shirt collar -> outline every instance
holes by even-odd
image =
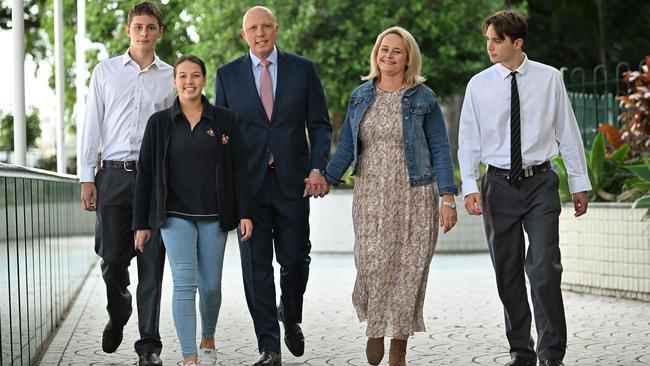
[[[201,97],[203,105],[201,119],[206,119],[213,120],[211,113],[207,113],[211,105],[209,101],[206,96],[202,94]],[[174,121],[183,114],[180,107],[180,101],[177,95],[171,107],[171,114]]]
[[[496,69],[499,75],[502,79],[504,79],[508,78],[513,71],[512,71],[504,66],[500,63],[496,64]],[[525,75],[528,69],[529,65],[529,61],[526,54],[524,52],[524,59],[520,66],[515,70],[514,71],[518,73],[520,75]]]
[[[135,61],[131,58],[129,54],[129,50],[127,48],[127,50],[122,56],[122,65],[125,66],[129,63],[131,62],[135,63]],[[153,63],[148,67],[151,67],[151,65],[155,65],[158,68],[162,67],[161,66],[162,62],[156,54],[154,52],[154,58]]]
[[[269,61],[273,64],[277,65],[278,53],[277,49],[274,45],[272,53],[266,58]],[[251,51],[249,49],[249,52],[253,66],[256,67],[258,66],[262,59],[257,56]]]

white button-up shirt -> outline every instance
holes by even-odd
[[[541,164],[556,157],[561,152],[568,172],[568,184],[571,193],[591,190],[584,150],[580,132],[560,72],[555,68],[530,60],[525,56],[524,60],[517,70],[516,76],[520,103],[522,163],[524,168]],[[467,87],[460,119],[458,157],[461,173],[463,191],[464,195],[478,192],[479,162],[504,169],[510,169],[510,132],[511,70],[498,63],[472,77]]]
[[[79,172],[80,182],[94,182],[96,161],[100,151],[104,160],[115,160],[120,161],[137,160],[147,121],[153,113],[171,106],[175,97],[173,86],[173,68],[155,56],[152,64],[146,68],[141,70],[138,64],[131,59],[127,51],[124,55],[101,61],[93,70],[86,105],[86,111],[84,124],[81,134],[81,143],[79,155],[81,171]]]

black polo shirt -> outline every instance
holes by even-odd
[[[221,138],[212,127],[214,123],[209,115],[203,113],[199,121],[192,130],[189,122],[178,108],[174,118],[175,124],[169,145],[168,154],[168,176],[167,215],[192,220],[218,220],[217,191],[217,176],[218,146]]]

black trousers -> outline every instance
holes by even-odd
[[[278,311],[282,312],[285,320],[302,323],[303,297],[308,279],[311,244],[309,240],[309,203],[308,198],[289,200],[285,198],[279,188],[278,180],[274,169],[269,169],[262,188],[254,200],[253,219],[254,226],[252,238],[244,242],[240,241],[240,252],[245,291],[248,307],[253,320],[260,352],[280,352],[280,332],[278,320]],[[276,258],[280,266],[280,286],[281,290],[280,303],[276,308],[276,300],[273,263],[274,249]]]
[[[97,173],[95,181],[98,193],[96,217],[95,251],[102,258],[101,269],[107,292],[107,309],[110,321],[114,327],[123,327],[127,322],[132,312],[132,297],[127,287],[130,283],[128,268],[133,257],[137,255],[138,283],[136,295],[138,312],[138,323],[140,338],[134,346],[137,353],[152,352],[161,353],[162,344],[159,332],[159,323],[161,292],[165,253],[158,230],[152,230],[152,237],[142,253],[134,251],[134,234],[132,230],[132,214],[133,192],[135,181],[135,172],[128,172],[123,169],[104,167]]]
[[[507,338],[509,342],[511,355],[533,360],[537,357],[541,360],[548,359],[563,359],[566,350],[567,334],[563,301],[560,287],[562,270],[559,245],[559,216],[561,208],[558,192],[559,181],[555,172],[550,170],[524,179],[518,184],[510,185],[506,177],[487,172],[484,176],[481,191],[484,207],[484,224],[491,256],[496,275],[498,293],[504,307]],[[538,337],[536,354],[530,332],[531,324],[531,315],[527,294],[524,270],[529,280]],[[524,230],[528,236],[529,246],[525,252]]]

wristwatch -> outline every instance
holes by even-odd
[[[444,201],[443,199],[442,204],[447,206],[453,209],[455,209],[457,206],[455,202],[456,201]]]
[[[315,168],[310,170],[312,171],[310,172],[315,172],[321,175],[321,176],[325,176],[325,171],[323,169],[319,169]]]

